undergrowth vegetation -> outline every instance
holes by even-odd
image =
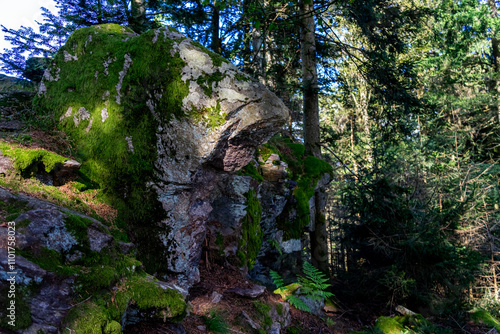
[[[303,269],[303,276],[298,276],[298,282],[286,285],[281,277],[277,272],[270,270],[270,275],[277,288],[274,293],[281,295],[283,299],[300,310],[308,312],[311,312],[310,308],[300,296],[307,299],[323,301],[334,296],[329,290],[331,286],[329,282],[330,279],[323,273],[308,262],[304,262]]]

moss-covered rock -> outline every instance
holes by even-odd
[[[287,282],[294,280],[296,275],[300,274],[301,260],[301,251],[306,247],[310,246],[307,232],[311,232],[324,221],[324,194],[326,186],[331,179],[333,170],[327,162],[312,156],[306,156],[304,145],[278,135],[259,148],[256,155],[260,165],[260,170],[266,180],[259,185],[259,196],[264,214],[261,221],[264,241],[255,265],[250,274],[252,278],[270,287],[274,286],[268,274],[269,269],[279,272]]]
[[[28,328],[31,333],[40,329],[47,333],[55,333],[68,328],[79,333],[121,333],[121,321],[131,312],[135,321],[150,319],[177,319],[184,316],[185,310],[184,296],[172,286],[146,275],[142,270],[142,264],[130,254],[124,254],[120,241],[115,239],[104,225],[91,218],[41,200],[11,193],[0,188],[0,209],[20,215],[8,225],[16,227],[16,258],[15,267],[18,273],[16,277],[16,303],[19,316],[14,327],[7,322],[1,322],[0,327],[10,329]],[[7,278],[11,270],[6,249],[0,247],[0,277]],[[8,227],[1,226],[0,231],[0,245],[9,241]],[[0,299],[0,305],[6,305],[10,302],[4,293]],[[0,290],[5,292],[9,287],[3,279],[0,283]],[[72,309],[67,315],[60,310]],[[0,311],[0,315],[5,315],[4,311]]]
[[[268,140],[287,118],[288,112],[283,103],[262,85],[239,72],[235,66],[172,29],[162,28],[137,35],[126,28],[113,24],[77,29],[55,56],[52,66],[45,72],[38,96],[34,102],[38,120],[55,119],[59,129],[65,131],[76,144],[83,172],[105,189],[108,202],[118,209],[118,225],[133,232],[141,258],[149,271],[170,275],[182,275],[181,281],[188,285],[197,279],[196,263],[201,251],[203,222],[210,212],[209,202],[204,201],[206,194],[198,190],[214,179],[202,170],[209,165],[221,171],[237,171],[249,162],[256,147]]]
[[[442,328],[432,323],[419,314],[413,314],[404,316],[386,317],[383,316],[377,319],[374,327],[366,331],[360,332],[352,332],[357,334],[372,333],[395,334],[405,333],[414,334],[451,334],[452,330]]]
[[[481,309],[477,309],[479,310],[476,310],[472,313],[471,317],[474,321],[475,322],[479,324],[484,324],[495,328],[497,330],[496,331],[500,332],[500,320],[499,320],[491,315],[488,311]]]
[[[397,319],[390,317],[381,317],[377,319],[376,323],[375,328],[379,329],[382,333],[387,334],[398,334],[402,333],[404,329],[403,325],[398,322]]]
[[[249,270],[253,267],[262,244],[263,238],[263,234],[261,226],[262,207],[254,189],[250,189],[247,194],[247,205],[246,209],[247,213],[243,219],[242,228],[240,241],[237,253],[242,266],[247,266]]]

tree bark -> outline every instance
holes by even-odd
[[[500,40],[497,36],[498,31],[494,31],[494,36],[491,40],[492,42],[493,62],[495,74],[498,75],[500,72]],[[491,12],[491,16],[494,18],[498,18],[498,14],[497,9],[495,4],[495,0],[488,0]]]
[[[318,93],[316,48],[315,39],[315,25],[313,0],[301,0],[301,17],[302,21],[301,44],[302,71],[303,87],[303,102],[304,124],[304,139],[306,154],[312,155],[319,158],[321,157],[320,140],[319,114]]]
[[[498,38],[498,31],[494,30],[493,33],[493,37],[491,38],[493,58],[493,65],[494,71],[491,82],[491,91],[496,93],[496,101],[497,103],[493,105],[493,110],[497,112],[498,117],[498,121],[500,124],[500,110],[498,106],[500,91],[500,38]],[[495,0],[487,0],[491,11],[491,15],[493,19],[498,19],[498,12],[496,6]]]
[[[148,26],[146,16],[146,9],[145,0],[131,0],[131,15],[129,19],[129,24],[132,29],[136,32],[141,33],[147,30]]]
[[[319,189],[314,196],[315,203],[314,222],[312,231],[310,233],[311,259],[311,263],[318,269],[324,273],[329,277],[330,272],[329,257],[328,248],[329,250],[328,235],[326,225],[326,221],[324,209],[326,204],[326,195],[323,189]]]
[[[216,4],[216,2],[215,1],[213,6],[212,25],[212,50],[218,54],[222,54],[222,47],[220,37],[220,23],[219,25],[220,17],[220,12],[219,8]]]
[[[302,22],[301,41],[301,49],[303,93],[304,133],[305,153],[321,159],[319,116],[318,88],[317,77],[317,65],[315,35],[315,24],[313,0],[302,0],[300,9]],[[312,264],[320,270],[329,275],[328,246],[328,237],[325,218],[323,211],[325,205],[321,191],[315,193],[315,199],[314,226],[310,234]]]
[[[261,82],[264,75],[263,58],[262,56],[263,40],[261,32],[258,28],[253,27],[252,30],[252,62],[253,66],[254,74]]]

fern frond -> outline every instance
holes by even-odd
[[[317,300],[326,299],[334,296],[328,290],[331,285],[328,283],[329,281],[325,274],[320,271],[308,262],[304,262],[303,269],[305,276],[298,279],[303,283],[302,293],[312,299]]]
[[[310,310],[307,304],[302,300],[296,296],[292,295],[290,295],[287,301],[293,306],[298,309],[302,311],[304,311],[310,313]]]
[[[323,273],[308,262],[305,262],[303,266],[303,271],[307,278],[313,282],[317,287],[322,286],[329,285],[325,287],[327,288],[331,285],[327,284],[329,280],[324,273]]]
[[[278,289],[284,286],[284,282],[280,275],[276,272],[272,270],[270,270],[270,275],[272,279],[274,284],[275,284]]]

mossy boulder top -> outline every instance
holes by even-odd
[[[73,137],[81,147],[81,153],[94,167],[96,179],[107,178],[102,164],[105,159],[107,164],[126,159],[132,154],[144,155],[153,143],[156,147],[155,167],[162,172],[158,174],[165,182],[189,183],[193,174],[201,164],[208,164],[227,171],[237,170],[248,163],[255,148],[269,139],[288,117],[288,110],[279,99],[262,85],[241,72],[231,63],[174,30],[169,28],[156,29],[140,35],[113,23],[80,29],[74,32],[55,57],[52,66],[45,72],[35,104],[38,112],[53,114],[59,121],[59,126]],[[107,150],[103,146],[111,146],[112,150]]]

